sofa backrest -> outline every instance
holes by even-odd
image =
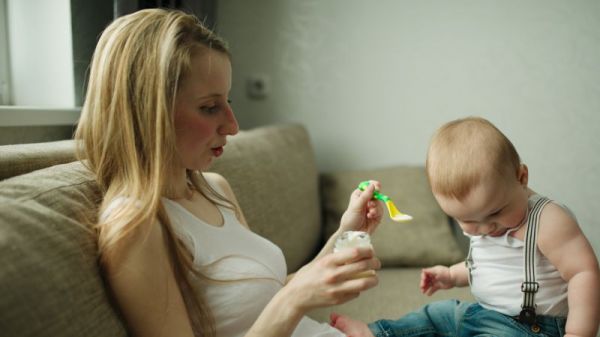
[[[110,299],[98,268],[94,233],[85,224],[94,221],[101,195],[91,173],[80,162],[74,161],[72,140],[30,145],[0,146],[0,203],[0,334],[8,336],[126,336],[126,330]],[[286,256],[289,272],[294,271],[314,255],[321,238],[321,223],[317,171],[313,152],[306,129],[298,125],[264,127],[242,132],[231,138],[223,156],[216,161],[213,170],[228,178],[251,228],[280,246]]]
[[[233,138],[225,148],[224,155],[215,162],[211,170],[224,176],[229,182],[252,230],[277,244],[284,252],[289,272],[295,271],[314,256],[321,243],[322,231],[321,210],[319,192],[319,178],[315,157],[309,136],[305,128],[300,125],[282,125],[263,127],[240,133]]]
[[[96,241],[93,233],[85,224],[85,219],[93,218],[101,197],[92,175],[78,161],[51,167],[5,180],[0,183],[0,331],[3,336],[127,336],[126,331],[111,304],[98,269],[96,254]]]

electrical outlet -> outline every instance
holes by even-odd
[[[247,78],[246,83],[246,91],[247,95],[250,99],[261,100],[267,98],[270,90],[270,83],[269,79],[267,75],[252,75]]]

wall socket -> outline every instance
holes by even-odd
[[[261,100],[267,98],[269,94],[270,90],[270,81],[268,76],[263,74],[256,74],[247,77],[246,82],[246,91],[248,98],[256,100]]]

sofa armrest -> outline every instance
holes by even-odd
[[[54,165],[71,162],[75,160],[75,140],[64,140],[42,143],[7,145],[0,146],[0,180],[2,180]]]

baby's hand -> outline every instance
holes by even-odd
[[[347,209],[342,216],[340,224],[341,231],[361,231],[368,232],[369,234],[373,233],[383,217],[383,207],[381,202],[373,199],[373,194],[375,190],[380,188],[381,184],[377,181],[371,180],[369,186],[363,191],[357,188],[351,193],[349,204]]]
[[[438,265],[433,267],[422,269],[421,276],[420,285],[420,289],[423,294],[430,296],[438,290],[441,289],[449,289],[455,286],[450,272],[450,268],[445,266]]]

